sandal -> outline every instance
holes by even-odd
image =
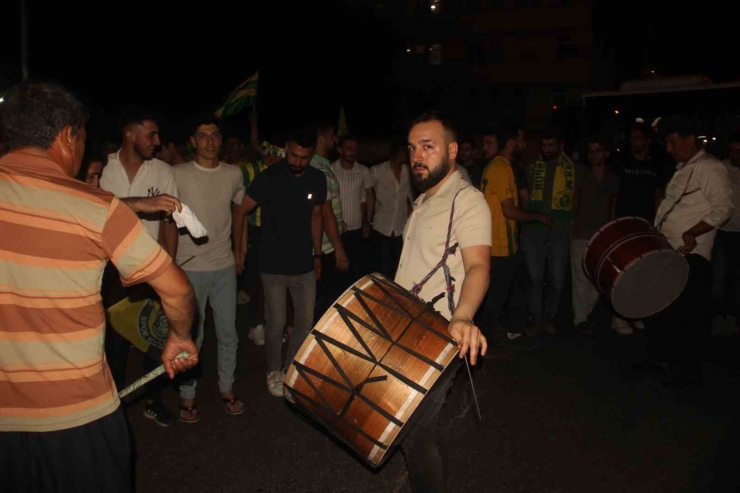
[[[238,397],[239,396],[234,395],[234,396],[230,398],[222,397],[222,403],[224,407],[227,414],[234,415],[238,415],[242,414],[245,410],[245,406],[243,402],[241,409],[235,412],[230,410],[230,406],[234,407],[237,402],[241,402]]]
[[[190,406],[180,405],[179,407],[178,420],[184,423],[191,424],[198,422],[200,418],[198,413],[196,415],[197,409],[195,405]],[[187,419],[183,418],[183,411],[187,412],[191,415],[191,419]]]

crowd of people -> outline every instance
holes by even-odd
[[[160,138],[158,120],[150,114],[127,115],[121,123],[121,142],[111,154],[85,147],[86,111],[70,92],[53,85],[24,83],[7,92],[2,110],[2,137],[8,151],[0,162],[1,216],[0,321],[0,453],[20,491],[79,491],[104,489],[130,491],[130,448],[123,446],[127,433],[118,395],[125,382],[130,342],[106,324],[104,309],[130,296],[158,297],[171,329],[160,360],[144,357],[143,374],[164,362],[170,379],[179,373],[180,408],[173,414],[161,401],[168,380],[161,379],[145,387],[145,416],[161,426],[199,422],[194,374],[210,304],[217,347],[217,374],[223,408],[228,415],[243,414],[246,403],[233,391],[240,332],[266,351],[266,391],[283,399],[285,373],[310,331],[341,293],[364,276],[376,271],[403,286],[450,321],[449,333],[471,364],[505,351],[538,349],[538,338],[563,330],[556,323],[568,277],[572,278],[573,326],[586,337],[597,329],[591,315],[601,295],[584,271],[582,259],[592,235],[615,218],[638,216],[653,225],[687,260],[691,270],[686,288],[669,308],[644,320],[629,320],[614,311],[611,327],[622,336],[644,329],[649,357],[638,369],[661,374],[669,385],[701,384],[702,351],[710,331],[736,331],[740,268],[731,251],[740,241],[740,220],[732,204],[740,185],[740,136],[731,137],[725,163],[706,153],[693,120],[673,117],[659,131],[638,121],[628,127],[628,151],[616,157],[608,136],[589,136],[587,162],[579,163],[568,150],[562,130],[553,126],[540,133],[538,157],[527,161],[527,128],[503,124],[481,132],[481,145],[462,135],[439,113],[425,113],[411,123],[407,136],[391,144],[386,161],[369,167],[358,162],[358,137],[336,134],[332,124],[297,126],[281,146],[261,143],[255,112],[247,141],[210,113],[191,122],[187,149]],[[428,397],[432,401],[402,445],[414,491],[444,491],[444,471],[434,433],[445,396],[454,381],[450,377]],[[208,234],[200,239],[177,227],[175,216],[192,212]],[[237,306],[246,307],[248,327],[237,327]],[[654,152],[663,138],[670,161]]]

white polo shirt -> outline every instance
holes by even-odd
[[[697,245],[692,252],[711,260],[711,252],[717,228],[730,218],[733,211],[732,192],[725,165],[720,161],[702,150],[687,162],[678,164],[676,171],[666,188],[665,197],[661,203],[656,214],[655,225],[659,225],[667,213],[667,218],[660,229],[672,246],[676,249],[684,245],[683,234],[699,222],[702,221],[716,228],[696,238]],[[671,207],[676,204],[672,211]]]
[[[463,180],[459,171],[455,171],[445,181],[435,195],[425,202],[425,194],[420,195],[415,202],[413,211],[406,225],[404,233],[404,244],[395,281],[404,288],[410,290],[432,271],[443,257],[453,202],[455,207],[452,222],[450,245],[459,244],[458,248],[454,255],[447,256],[447,264],[455,284],[454,301],[457,307],[465,275],[461,250],[473,246],[491,246],[492,242],[491,215],[483,194],[469,183]],[[446,293],[446,283],[443,269],[439,268],[420,290],[419,297],[427,303],[442,293]],[[452,316],[446,295],[435,303],[434,308],[449,320]]]
[[[114,194],[117,198],[144,197],[149,197],[161,194],[167,194],[178,198],[178,192],[173,172],[171,166],[161,160],[154,158],[144,162],[131,183],[119,157],[120,150],[108,156],[108,162],[103,171],[100,181],[101,188]],[[154,239],[158,240],[160,222],[163,217],[162,213],[156,214],[139,214],[140,219]]]
[[[375,190],[376,200],[373,221],[373,229],[388,237],[402,235],[408,218],[408,210],[407,203],[414,201],[411,191],[410,170],[408,165],[401,165],[400,180],[396,177],[388,160],[370,169],[373,179]]]

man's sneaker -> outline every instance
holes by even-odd
[[[623,319],[613,315],[611,327],[619,334],[626,335],[633,334],[633,329],[629,322]]]
[[[167,427],[174,423],[175,419],[174,415],[168,411],[161,401],[155,400],[148,404],[147,404],[143,414],[145,418],[153,420],[160,426]]]
[[[513,349],[528,350],[535,349],[539,347],[539,343],[534,339],[529,337],[525,334],[517,334],[507,333],[507,345]]]
[[[283,386],[285,375],[282,371],[273,371],[267,373],[267,386],[269,391],[273,396],[278,397],[284,397]]]
[[[644,322],[641,320],[637,320],[633,323],[633,327],[638,330],[645,330]]]
[[[255,345],[262,346],[265,344],[265,330],[264,325],[260,324],[255,327],[250,327],[248,334],[248,338],[252,340]]]

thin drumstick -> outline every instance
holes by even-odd
[[[472,375],[468,361],[468,356],[467,354],[464,358],[472,389],[475,403],[479,419],[480,420],[482,420],[482,418],[477,398],[473,381]]]
[[[119,398],[122,398],[148,383],[164,373],[165,373],[164,365],[161,365],[156,368],[127,387],[119,393]],[[186,351],[183,351],[177,355],[176,358],[183,358],[187,359],[189,355]]]

